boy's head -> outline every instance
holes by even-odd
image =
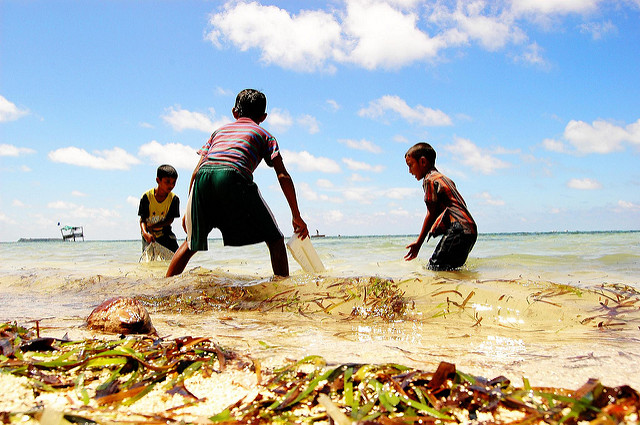
[[[156,181],[158,184],[158,191],[165,195],[169,194],[173,189],[175,187],[178,176],[176,169],[172,165],[165,164],[158,167],[157,172],[157,176]]]
[[[408,150],[405,155],[405,159],[410,172],[418,181],[425,177],[430,170],[435,167],[436,153],[432,146],[427,143],[417,143]]]
[[[160,165],[157,170],[157,178],[161,179],[165,177],[173,178],[176,179],[178,178],[178,174],[176,169],[173,166],[166,164],[162,165]]]
[[[258,123],[262,122],[266,117],[265,110],[266,112],[266,96],[259,91],[252,89],[244,89],[237,95],[235,105],[233,109],[234,117],[238,118],[245,117],[249,118]]]

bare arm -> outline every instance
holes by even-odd
[[[146,222],[142,218],[140,221],[140,226],[142,237],[146,240],[147,244],[155,241],[155,237],[150,231],[147,226]]]
[[[166,226],[167,226],[171,225],[174,219],[175,218],[171,217],[151,225],[145,225],[146,229],[149,230],[159,230]]]
[[[416,241],[406,246],[410,251],[404,256],[405,260],[409,261],[417,257],[420,249],[427,237],[430,229],[433,224],[436,216],[432,214],[427,210],[427,213],[425,217],[421,231]]]
[[[292,179],[285,167],[281,156],[277,155],[273,160],[273,165],[280,185],[291,210],[292,216],[292,222],[294,230],[299,236],[302,240],[303,239],[309,236],[308,228],[301,216],[299,211],[295,189]]]

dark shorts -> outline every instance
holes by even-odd
[[[428,269],[437,271],[458,269],[465,263],[477,239],[477,234],[465,234],[460,223],[454,223],[451,228],[447,230],[438,244],[429,261]]]
[[[213,228],[218,228],[222,233],[224,245],[231,246],[241,246],[263,242],[270,242],[284,238],[270,210],[262,198],[256,184],[248,180],[237,171],[231,168],[211,167],[204,166],[196,174],[187,205],[186,218],[188,248],[193,251],[204,251],[208,249],[207,237]]]
[[[156,237],[156,242],[175,253],[179,247],[177,241],[175,234],[169,235],[164,235],[160,237]],[[144,252],[149,244],[143,237],[142,240],[142,251]]]

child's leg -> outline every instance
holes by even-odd
[[[197,251],[191,251],[188,247],[187,241],[185,241],[178,249],[173,256],[170,264],[166,273],[166,277],[174,276],[182,273],[184,270],[190,259]]]
[[[284,238],[281,238],[274,241],[268,242],[267,243],[270,253],[272,267],[275,276],[289,277],[289,270],[288,259],[286,249],[284,242]]]

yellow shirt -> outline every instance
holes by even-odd
[[[170,192],[164,201],[159,203],[156,199],[155,194],[155,188],[148,190],[145,194],[148,200],[149,204],[148,216],[142,217],[146,223],[148,227],[165,220],[168,216],[173,200],[175,196],[173,192]],[[164,234],[163,229],[153,230],[148,230],[156,237],[160,237]]]

